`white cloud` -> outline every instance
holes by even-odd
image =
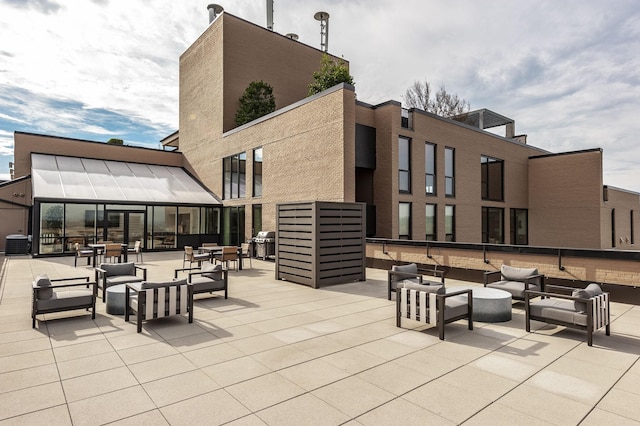
[[[516,120],[517,132],[529,134],[529,143],[554,152],[603,147],[605,181],[640,192],[640,181],[634,172],[639,153],[634,149],[640,124],[635,115],[640,108],[640,55],[640,11],[635,0],[604,2],[596,0],[532,1],[494,0],[490,2],[421,0],[274,0],[274,30],[280,33],[297,33],[303,43],[319,48],[320,28],[312,16],[319,10],[330,12],[329,51],[350,61],[359,100],[370,103],[399,100],[413,81],[426,78],[436,87],[445,84],[447,89],[470,101],[472,108],[489,108]],[[0,1],[0,37],[2,41],[0,87],[19,87],[25,91],[8,100],[0,96],[0,118],[17,124],[38,123],[39,129],[57,134],[79,130],[98,135],[113,134],[112,128],[92,118],[97,110],[106,110],[169,133],[178,126],[178,62],[180,54],[206,29],[208,18],[206,3],[199,0],[105,1],[39,0],[41,7],[16,7],[29,2]],[[265,1],[226,2],[220,1],[226,11],[261,26],[266,26]],[[53,103],[54,99],[77,102],[82,112]]]

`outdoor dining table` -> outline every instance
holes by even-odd
[[[96,260],[98,255],[98,251],[99,249],[103,249],[103,251],[106,247],[106,243],[96,243],[94,244],[88,244],[88,247],[92,248],[93,251],[92,264],[95,268],[96,266]],[[121,243],[122,253],[124,261],[125,262],[129,261],[128,260],[128,244],[124,243]]]
[[[205,246],[201,247],[197,247],[200,252],[209,252],[211,256],[212,262],[215,255],[221,253],[222,251],[223,246]],[[242,270],[243,268],[242,249],[241,247],[237,247],[238,261],[238,270]]]

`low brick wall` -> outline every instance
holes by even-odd
[[[537,268],[540,273],[545,275],[547,283],[577,287],[582,287],[588,283],[595,282],[611,293],[612,300],[625,303],[640,304],[640,261],[632,258],[626,259],[610,258],[613,252],[604,250],[599,258],[592,250],[585,256],[578,256],[573,249],[571,255],[557,254],[519,252],[491,251],[491,247],[478,245],[461,249],[453,247],[428,247],[425,245],[407,245],[400,243],[374,243],[368,242],[366,251],[367,266],[380,269],[390,269],[392,265],[416,262],[426,269],[446,269],[448,277],[478,282],[482,282],[484,271],[497,271],[504,264],[516,267]]]

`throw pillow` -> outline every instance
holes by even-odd
[[[202,276],[218,281],[223,279],[222,265],[215,265],[208,263],[203,265],[201,269],[203,273]]]
[[[53,295],[53,290],[51,287],[51,282],[49,278],[46,274],[41,274],[36,277],[35,281],[35,285],[41,288],[37,290],[37,299],[41,300],[45,300],[50,299]]]
[[[586,289],[576,289],[572,291],[572,297],[577,297],[583,299],[588,299],[592,296],[591,295]],[[577,312],[581,313],[585,313],[587,309],[587,303],[585,302],[580,301],[576,300],[575,302],[574,300],[574,307]]]
[[[527,278],[533,275],[539,274],[536,268],[521,268],[513,267],[506,265],[501,265],[501,274],[504,280],[509,281],[523,281]]]

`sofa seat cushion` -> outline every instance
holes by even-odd
[[[190,284],[193,288],[193,292],[196,293],[206,292],[213,291],[220,291],[225,289],[225,284],[224,280],[214,280],[210,278],[202,276],[198,277],[194,276]]]
[[[468,302],[467,297],[461,296],[456,296],[454,297],[450,297],[445,299],[445,320],[446,320],[462,315],[468,314]]]
[[[513,298],[524,299],[525,297],[525,283],[520,281],[496,281],[498,282],[489,283],[486,287],[498,289],[510,292]],[[540,291],[540,286],[530,283],[527,290]]]
[[[75,306],[82,307],[93,304],[93,291],[90,289],[86,289],[63,290],[54,290],[52,295],[49,299],[41,300],[37,300],[37,310],[46,310],[59,309],[63,310],[71,308]]]
[[[581,326],[586,326],[587,322],[587,314],[576,312],[573,301],[560,299],[546,298],[530,303],[530,314],[533,316]]]
[[[106,278],[107,286],[137,282],[142,282],[143,280],[144,279],[135,275],[119,275],[117,276],[109,276]]]

